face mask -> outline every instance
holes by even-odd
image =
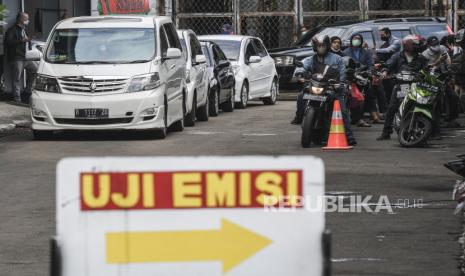
[[[322,56],[326,55],[327,51],[327,48],[324,46],[318,46],[317,49],[317,54],[321,56]]]
[[[23,20],[23,25],[27,26],[30,22],[28,21],[30,20],[25,20],[24,22]]]
[[[305,35],[308,31],[304,31],[300,34],[302,35]]]
[[[430,46],[429,48],[432,52],[436,53],[439,52],[440,48],[440,46]]]
[[[362,43],[361,40],[357,39],[353,39],[355,40],[352,40],[352,46],[356,47],[360,47]]]

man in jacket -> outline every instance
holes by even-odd
[[[303,60],[303,69],[307,72],[313,74],[318,73],[322,73],[329,70],[330,68],[337,72],[337,79],[344,82],[346,79],[346,68],[343,59],[339,56],[330,52],[330,38],[326,35],[324,36],[315,36],[312,40],[312,44],[315,51],[314,55]],[[347,138],[349,145],[355,146],[357,143],[350,127],[350,120],[345,98],[347,90],[342,88],[336,91],[336,97],[340,102],[344,125]],[[294,124],[301,124],[302,122],[305,110],[305,101],[303,98],[303,93],[300,93],[297,100],[297,107],[296,116],[291,123]]]
[[[384,63],[388,61],[393,55],[401,51],[401,41],[395,37],[391,34],[391,30],[387,27],[380,29],[380,37],[383,42],[380,47],[376,50],[377,62]],[[388,101],[391,97],[391,94],[394,84],[391,80],[385,80],[382,82],[383,90],[384,88],[385,97]]]
[[[29,23],[29,17],[27,13],[19,13],[16,18],[16,24],[8,29],[5,35],[5,55],[12,71],[12,76],[14,99],[17,102],[21,102],[21,84],[23,72],[25,69],[30,72],[27,75],[27,84],[25,90],[27,94],[31,93],[33,77],[31,73],[35,73],[37,70],[37,66],[32,62],[26,60],[26,48],[28,43],[32,43],[26,31],[26,28]]]
[[[386,62],[387,68],[384,72],[384,77],[388,74],[396,74],[401,72],[403,68],[407,68],[413,72],[418,72],[423,69],[428,65],[428,60],[424,56],[420,54],[420,40],[418,36],[410,35],[404,38],[402,42],[403,44],[403,51],[395,54]],[[391,98],[387,112],[382,134],[376,140],[386,140],[390,139],[390,134],[391,134],[396,111],[399,107],[401,102],[397,97],[396,93],[391,93]]]

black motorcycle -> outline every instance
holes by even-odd
[[[301,144],[303,148],[309,148],[311,144],[320,145],[326,137],[329,131],[332,112],[336,91],[346,84],[336,80],[334,70],[328,66],[323,74],[313,74],[310,80],[302,80],[307,84],[303,91],[303,98],[306,102],[304,117],[301,127],[302,127]]]

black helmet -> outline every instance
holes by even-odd
[[[455,37],[455,42],[459,45],[463,47],[465,46],[465,29],[462,29],[458,31]]]
[[[326,55],[329,51],[330,47],[330,39],[328,35],[315,35],[312,39],[312,44],[314,52],[321,56],[322,56]]]

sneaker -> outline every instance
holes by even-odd
[[[296,125],[300,125],[302,123],[303,119],[303,117],[296,116],[291,122],[291,124]]]
[[[384,132],[375,140],[380,141],[385,140],[389,140],[391,138],[389,133],[385,132]]]

